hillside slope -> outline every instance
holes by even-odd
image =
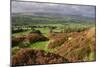
[[[96,36],[95,32],[95,28],[93,28],[80,32],[74,32],[68,33],[58,34],[54,36],[52,36],[53,41],[48,45],[48,48],[55,49],[56,49],[54,53],[59,54],[59,55],[64,57],[64,58],[68,59],[69,62],[73,62],[84,61],[94,61],[95,59],[96,44],[95,41],[96,43],[95,38],[95,34]]]

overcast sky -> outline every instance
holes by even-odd
[[[46,13],[44,12],[49,13],[54,13],[65,14],[68,15],[66,14],[70,15],[68,14],[75,15],[79,15],[91,17],[95,17],[95,6],[88,6],[78,5],[74,5],[60,4],[47,3],[43,3],[29,2],[19,2],[13,1],[12,4],[12,10],[10,10],[14,13],[29,12],[35,13],[36,12],[41,12]]]

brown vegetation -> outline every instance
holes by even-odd
[[[21,36],[19,37],[12,37],[12,47],[16,46],[22,42],[25,38],[25,36]]]
[[[47,49],[56,49],[52,52],[54,53],[48,53],[42,50],[33,49],[29,48],[24,48],[18,49],[18,50],[14,56],[13,54],[12,61],[12,65],[24,65],[39,64],[53,64],[57,63],[72,62],[88,61],[94,61],[95,59],[96,48],[95,37],[96,37],[95,34],[96,36],[95,32],[95,28],[90,28],[92,29],[88,29],[84,31],[78,32],[63,33],[59,33],[53,34],[51,32],[50,38],[49,36],[50,42],[47,47],[49,48]],[[30,34],[24,37],[25,36],[21,37],[18,37],[14,39],[13,40],[14,44],[15,43],[14,45],[16,45],[16,43],[18,44],[20,42],[27,42],[29,41],[30,43],[38,41],[44,41],[49,39],[45,37],[41,34],[31,33]]]
[[[37,41],[47,41],[48,39],[48,38],[40,34],[34,33],[30,33],[32,34],[29,34],[26,36],[13,37],[12,40],[12,47],[17,46],[22,46],[20,47],[26,46],[31,43],[33,43]]]
[[[73,62],[84,61],[92,61],[88,59],[90,59],[90,54],[94,52],[95,54],[96,48],[95,44],[96,46],[95,41],[95,28],[93,28],[80,32],[66,33],[67,34],[64,33],[61,37],[61,34],[57,34],[54,36],[54,41],[55,40],[53,44],[52,42],[47,46],[55,46],[56,47],[57,46],[58,48],[57,47],[55,53],[60,55],[61,56],[62,56],[67,59],[68,59],[69,62]],[[57,45],[55,44],[60,43],[56,40],[55,39],[59,39],[62,38],[62,37],[64,38],[62,39],[67,39],[58,47]],[[94,58],[93,60],[95,60],[95,55]],[[61,42],[63,41],[61,40],[60,40]],[[62,36],[64,36],[66,37],[64,37]]]
[[[46,53],[46,52],[42,50],[38,50],[34,49],[36,50],[29,48],[25,48],[21,49],[17,52],[15,56],[12,57],[12,65],[16,65],[14,66],[21,65],[25,65],[38,64],[51,64],[60,63],[69,62],[67,60],[60,56],[52,53]]]
[[[44,36],[40,34],[35,33],[34,34],[30,34],[26,37],[32,44],[32,42],[41,41],[45,41],[49,39]]]

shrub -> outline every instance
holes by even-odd
[[[34,33],[30,34],[27,36],[22,36],[16,37],[12,37],[12,47],[17,46],[22,47],[26,47],[31,43],[33,43],[37,41],[47,41],[48,39],[48,38],[40,34],[35,33],[33,34]]]
[[[12,57],[12,65],[15,66],[20,65],[24,65],[37,64],[49,64],[60,63],[69,62],[67,60],[60,56],[52,53],[46,53],[45,51],[41,50],[36,50],[29,48],[23,48],[25,49],[20,49],[16,54],[16,55]]]
[[[30,34],[27,36],[27,40],[28,38],[31,44],[32,43],[38,41],[45,41],[49,39],[47,38],[42,35],[34,33],[35,34]]]
[[[13,37],[12,40],[12,47],[17,46],[19,45],[17,44],[19,44],[26,38],[23,36],[19,36],[21,37]]]

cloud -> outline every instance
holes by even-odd
[[[20,2],[16,1],[12,1],[12,11],[13,13],[28,12],[34,12],[32,13],[39,12],[46,12],[55,13],[64,14],[68,15],[66,14],[76,15],[91,16],[95,16],[95,6],[89,6],[77,5],[73,5],[61,4],[47,3],[42,3],[36,2],[38,3],[34,2],[24,2],[18,1]]]

